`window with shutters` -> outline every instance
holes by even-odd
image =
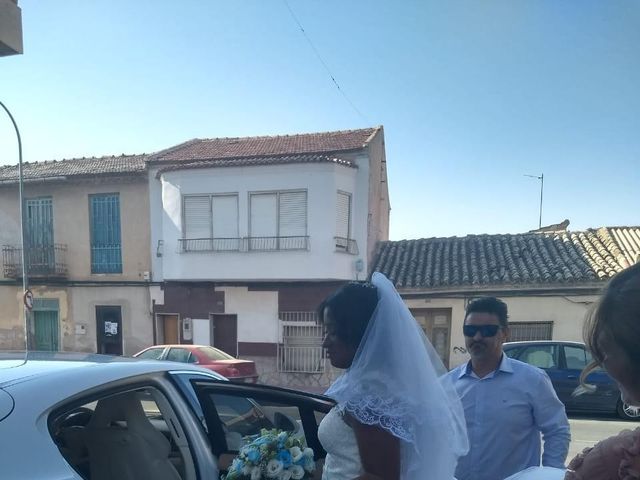
[[[309,246],[307,231],[307,191],[301,190],[299,191],[288,191],[257,193],[250,194],[250,234],[248,245],[249,250],[269,251],[274,250],[307,250]]]
[[[91,272],[95,274],[103,274],[122,273],[121,230],[120,214],[119,193],[105,194],[91,195],[89,200],[90,206],[91,263]]]
[[[241,249],[241,241],[238,230],[238,194],[233,194],[185,195],[183,199],[183,237],[180,241],[182,251],[237,251]]]
[[[352,237],[351,225],[352,215],[352,195],[346,192],[338,191],[337,193],[336,212],[336,230],[335,243],[336,251],[354,254],[358,253],[357,243]]]

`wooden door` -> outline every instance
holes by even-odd
[[[163,344],[178,344],[180,343],[178,315],[164,315],[162,317],[163,339],[164,337]]]
[[[451,309],[416,309],[411,312],[427,337],[431,342],[447,369],[449,365],[450,335],[451,325]]]
[[[34,311],[35,349],[39,351],[58,351],[58,342],[59,334],[58,315],[58,311]]]
[[[213,346],[235,357],[238,355],[237,334],[237,315],[233,314],[212,314],[211,316],[213,328]]]

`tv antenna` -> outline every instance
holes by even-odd
[[[539,216],[539,228],[541,228],[542,224],[542,213],[543,201],[544,179],[544,175],[542,172],[540,175],[536,175],[524,174],[525,178],[526,177],[532,178],[540,180],[540,195]]]

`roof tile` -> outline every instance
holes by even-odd
[[[524,285],[549,285],[590,283],[607,280],[623,269],[640,260],[640,227],[603,227],[596,230],[592,229],[574,232],[550,232],[498,235],[470,235],[465,237],[435,238],[381,242],[373,270],[385,273],[399,288],[414,289]]]

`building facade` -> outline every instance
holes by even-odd
[[[163,284],[152,289],[155,317],[154,342],[211,344],[235,355],[256,360],[262,382],[305,387],[324,387],[335,374],[327,369],[322,346],[322,327],[317,323],[316,307],[324,297],[347,281],[367,278],[377,243],[388,238],[389,206],[383,128],[274,137],[195,140],[154,155],[149,160],[149,181],[154,279]]]
[[[120,156],[32,163],[24,165],[25,265],[34,302],[28,323],[29,348],[40,350],[68,350],[131,355],[152,341],[152,321],[149,285],[150,276],[148,183],[144,156]],[[16,167],[1,167],[0,175],[0,244],[2,251],[2,268],[0,278],[0,349],[22,349],[25,345],[25,328],[22,285],[22,252],[20,240],[19,204]]]

